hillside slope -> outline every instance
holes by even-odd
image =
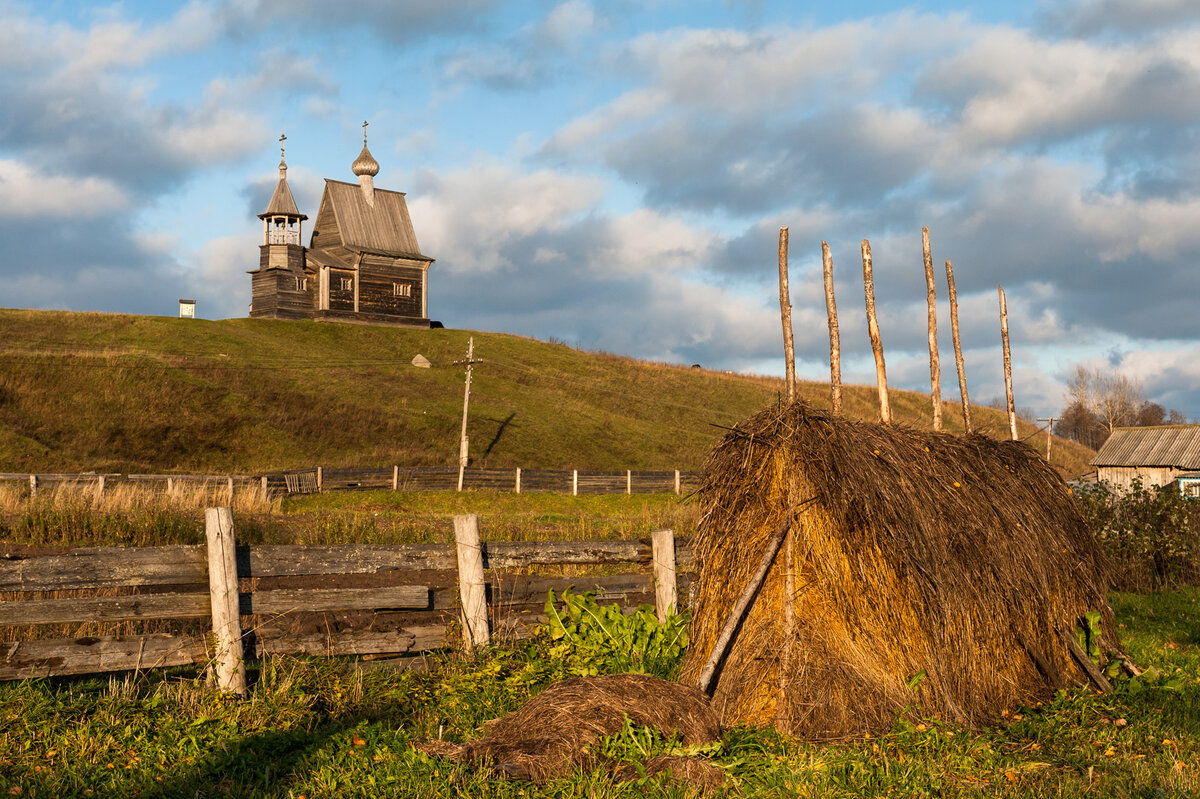
[[[452,362],[465,357],[468,337],[474,335],[478,367],[474,368],[469,433],[474,465],[607,469],[696,469],[725,428],[779,398],[783,381],[649,363],[509,335],[453,330],[409,330],[337,324],[241,319],[216,321],[69,312],[0,310],[0,471],[157,471],[249,473],[314,465],[456,464],[465,368]],[[928,427],[928,397],[896,391],[890,400],[899,423]],[[1082,473],[1092,452],[1075,444],[1055,440],[1055,459],[1067,475]],[[847,414],[861,418],[876,418],[874,388],[846,387]],[[1007,429],[1001,412],[978,407],[972,411],[981,431],[998,436]],[[813,404],[828,407],[828,385],[805,383],[801,391]],[[944,414],[950,431],[961,431],[955,404],[946,402]],[[418,353],[434,363],[428,370],[410,365]],[[1022,436],[1034,435],[1036,428],[1022,424]]]

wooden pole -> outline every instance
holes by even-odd
[[[632,483],[631,470],[627,470],[626,479],[626,494],[631,496],[632,492]]]
[[[515,478],[515,493],[520,494],[521,492],[521,467],[516,467]]]
[[[323,490],[323,467],[321,466],[316,467],[316,472],[317,492],[322,494]]]
[[[269,501],[268,482],[268,477],[265,475],[261,477],[261,486],[262,498],[263,502]]]
[[[656,610],[659,623],[665,622],[668,616],[675,613],[677,608],[677,587],[674,536],[671,529],[652,531],[652,557],[655,587]]]
[[[936,330],[936,298],[935,283],[929,235],[929,229],[926,225],[922,230],[922,240],[924,267],[927,286],[928,321],[928,340],[930,359],[932,417],[933,429],[940,432],[943,428],[940,383],[940,360],[938,350]]]
[[[679,470],[675,470],[674,477],[674,491],[677,496],[681,494],[681,476]]]
[[[1006,405],[1010,428],[1010,434],[1011,440],[1018,441],[1018,435],[1012,382],[1011,361],[1009,341],[1008,323],[1005,293],[1002,286],[998,286],[1003,354],[1003,359],[1006,393]]]
[[[957,297],[951,260],[946,260],[945,267],[948,285],[948,297],[950,305],[952,335],[961,400],[964,428],[966,434],[970,434],[972,430],[969,401],[964,362],[959,333],[958,308]]]
[[[230,507],[206,508],[206,533],[211,607],[216,650],[212,666],[217,690],[244,696],[246,692],[243,645],[239,611],[238,578],[236,566],[236,545],[232,511]]]
[[[95,500],[98,501],[102,499],[105,488],[105,475],[99,475],[97,481],[95,493]]]
[[[454,516],[455,533],[464,637],[467,647],[486,646],[491,642],[487,621],[487,610],[483,563],[477,514],[465,514]]]
[[[578,470],[573,470],[572,483],[572,495],[577,497],[578,493]]]
[[[795,611],[794,607],[795,593],[794,568],[794,537],[789,530],[784,543],[785,565],[783,636],[783,649],[779,666],[779,681],[776,714],[777,721],[782,722],[786,720],[788,712],[787,690],[789,685],[795,633]]]
[[[876,365],[881,424],[890,424],[891,418],[887,386],[885,365],[881,337],[876,316],[872,267],[872,259],[869,241],[863,238],[861,247],[864,286],[869,333]]]
[[[468,413],[473,362],[473,337],[469,337],[469,341],[467,357],[465,364],[467,368],[465,383],[463,413],[460,438],[459,469],[457,489],[460,493],[463,489],[464,475],[469,456],[469,442],[467,434]]]
[[[779,277],[779,295],[784,346],[787,399],[789,404],[794,402],[796,384],[794,346],[788,276],[788,241],[789,231],[787,227],[781,227],[779,231],[778,261]]]
[[[1051,452],[1053,436],[1052,431],[1054,422],[1056,421],[1057,417],[1052,416],[1047,418],[1040,418],[1036,421],[1047,423],[1047,449],[1046,458],[1048,463],[1051,462]]]
[[[229,502],[232,507],[234,499],[234,492],[235,488],[234,483],[234,479],[231,475],[227,480],[227,487],[229,498]]]
[[[826,241],[822,241],[822,250],[825,296],[827,309],[830,346],[831,410],[834,415],[840,415],[842,411],[842,392],[840,362],[840,339],[832,273],[832,259],[830,249]]]
[[[34,474],[29,474],[30,498],[34,499],[36,496],[38,488],[38,477]]]
[[[394,465],[393,469],[392,488],[393,491],[398,491],[399,478],[398,469],[398,465]]]
[[[723,659],[737,629],[762,584],[771,565],[790,529],[796,512],[803,507],[816,501],[815,496],[789,509],[784,520],[777,529],[766,547],[757,569],[750,579],[731,611],[715,643],[714,648],[700,674],[697,686],[703,692],[708,694],[716,671]]]

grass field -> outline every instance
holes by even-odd
[[[254,685],[249,701],[234,702],[205,691],[191,672],[155,672],[125,677],[35,681],[0,684],[0,791],[9,796],[299,797],[368,796],[441,797],[683,797],[687,788],[660,778],[620,783],[604,768],[541,785],[497,779],[476,768],[434,760],[410,747],[412,742],[440,736],[456,741],[478,736],[482,722],[516,708],[556,675],[537,641],[524,649],[494,649],[474,658],[451,655],[427,673],[365,670],[337,661],[271,659],[252,670]],[[957,795],[1167,797],[1200,793],[1200,641],[1197,637],[1200,592],[1192,589],[1146,595],[1114,595],[1113,602],[1130,655],[1159,675],[1121,683],[1108,695],[1068,690],[1042,706],[1026,708],[988,728],[969,730],[922,716],[918,707],[881,737],[820,747],[764,730],[732,728],[708,756],[726,771],[728,796],[952,796]],[[666,744],[632,737],[612,741],[611,756],[634,761]]]
[[[259,474],[264,471],[315,466],[453,465],[457,459],[464,372],[452,362],[465,356],[469,336],[482,363],[474,370],[469,434],[474,465],[496,467],[607,469],[697,469],[723,431],[780,397],[782,380],[646,362],[509,335],[455,330],[406,330],[367,326],[242,319],[213,321],[105,314],[0,309],[0,465],[12,472],[78,472],[83,471]],[[929,427],[929,397],[894,390],[890,404],[898,424]],[[1068,477],[1087,471],[1091,452],[1073,442],[1055,441],[1055,462]],[[854,418],[877,419],[875,388],[850,386],[845,389],[846,414]],[[991,435],[1007,435],[1007,422],[998,410],[975,407],[976,429]],[[828,383],[801,383],[801,395],[818,406],[828,407]],[[942,410],[949,432],[962,430],[956,401],[947,401]],[[1044,448],[1044,434],[1022,421],[1019,433]],[[410,366],[417,353],[434,362],[429,370]],[[946,383],[944,396],[953,400],[953,384]]]
[[[541,785],[497,779],[476,768],[429,759],[410,743],[436,737],[459,741],[479,736],[483,722],[514,709],[567,671],[546,641],[533,640],[469,656],[451,653],[431,659],[429,672],[399,672],[336,660],[273,658],[251,665],[252,694],[238,703],[206,691],[199,671],[182,669],[77,679],[46,679],[0,684],[0,796],[282,797],[385,796],[598,797],[687,796],[686,786],[657,779],[619,783],[605,767]],[[730,796],[1079,796],[1160,797],[1200,795],[1200,589],[1111,596],[1121,635],[1133,659],[1151,672],[1138,680],[1119,679],[1113,692],[1102,696],[1077,688],[1001,719],[993,726],[970,731],[922,714],[918,706],[880,737],[820,746],[756,729],[732,729],[704,755],[724,769]],[[671,496],[626,497],[380,492],[313,496],[239,514],[240,534],[265,541],[449,540],[449,516],[465,510],[480,513],[486,538],[642,537],[657,526],[695,527],[696,504]],[[45,492],[31,507],[12,497],[0,504],[5,516],[0,541],[14,544],[198,543],[203,537],[198,510],[205,498],[126,498],[124,506],[90,507],[82,498]],[[671,749],[671,743],[635,732],[609,741],[604,748],[617,764]]]

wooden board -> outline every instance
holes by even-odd
[[[195,636],[179,636],[157,634],[145,636],[63,639],[0,643],[0,680],[95,673],[183,665],[206,661],[207,655],[203,638]]]
[[[256,639],[256,655],[279,654],[326,656],[380,654],[399,654],[436,649],[446,646],[446,628],[440,624],[404,628],[398,631],[367,631],[345,632],[330,636],[323,634],[275,635],[265,631]]]
[[[0,591],[43,591],[149,585],[179,585],[207,583],[207,554],[203,546],[172,545],[155,547],[109,547],[79,548],[65,554],[45,556],[0,555]]]
[[[61,623],[108,622],[130,620],[188,618],[206,618],[212,614],[209,592],[200,593],[177,593],[0,602],[0,625],[13,626]],[[424,610],[430,608],[430,589],[425,586],[392,586],[379,588],[319,589],[278,589],[239,594],[240,611],[242,615],[353,610],[396,609]]]

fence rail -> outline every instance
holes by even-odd
[[[359,490],[457,491],[458,467],[396,467],[313,468],[272,472],[261,475],[219,475],[90,473],[60,474],[0,473],[0,481],[28,482],[31,495],[44,485],[70,483],[92,486],[100,495],[115,483],[124,482],[163,486],[167,494],[184,487],[227,490],[231,495],[235,490],[258,490],[267,498],[283,495]],[[587,471],[513,468],[505,469],[466,468],[463,474],[463,489],[470,490],[565,493],[578,495],[605,494],[689,493],[699,487],[700,473],[674,470],[648,471]]]
[[[481,565],[476,576],[464,571],[462,539],[456,544],[373,545],[284,545],[238,546],[231,534],[219,555],[235,565],[231,587],[244,658],[271,654],[344,655],[404,655],[449,645],[449,629],[462,623],[471,644],[484,643],[460,615],[468,587],[485,597],[485,626],[512,636],[522,636],[537,621],[549,590],[595,591],[599,598],[627,605],[655,603],[661,616],[690,584],[691,549],[666,531],[658,531],[652,540],[616,541],[480,542],[471,550]],[[222,578],[211,573],[213,535],[208,545],[186,546],[78,548],[62,554],[28,554],[0,549],[0,628],[178,620],[186,632],[149,631],[144,634],[44,639],[22,633],[27,640],[0,641],[0,680],[142,669],[219,661],[220,655],[206,631],[216,606],[216,586]],[[637,573],[563,578],[513,573],[529,566],[631,564]],[[41,598],[64,591],[89,592],[90,596]]]

